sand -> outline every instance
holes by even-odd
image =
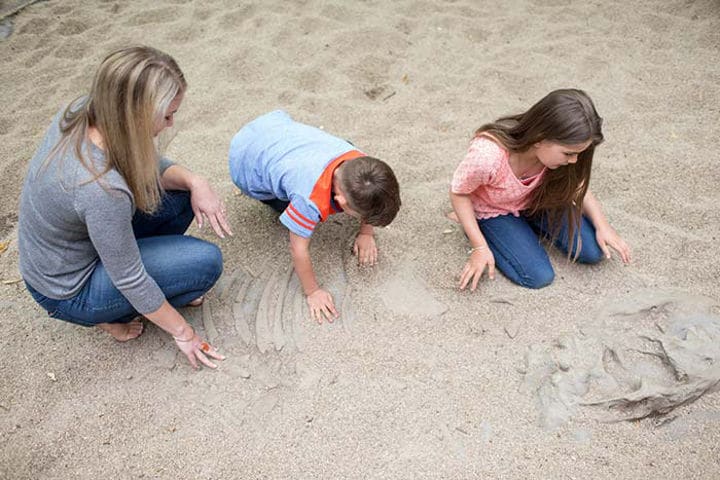
[[[574,334],[617,298],[637,292],[669,289],[720,300],[718,137],[720,133],[720,5],[716,0],[607,2],[563,1],[266,1],[262,2],[153,0],[107,1],[54,0],[31,4],[11,19],[14,31],[0,43],[0,242],[10,242],[1,256],[0,479],[88,478],[719,478],[720,470],[720,394],[708,394],[666,416],[631,422],[604,423],[580,410],[569,421],[550,429],[543,424],[533,395],[523,388],[524,358],[531,345],[551,345],[561,336]],[[191,84],[167,153],[178,162],[207,175],[228,203],[236,236],[222,241],[194,228],[189,233],[218,242],[226,258],[226,291],[215,291],[204,308],[183,312],[198,329],[215,339],[229,357],[217,371],[193,371],[165,334],[150,324],[140,339],[121,345],[100,332],[49,319],[33,302],[18,280],[16,233],[18,198],[27,164],[55,111],[88,88],[93,72],[107,51],[132,43],[147,43],[174,55]],[[624,267],[617,258],[595,267],[572,265],[553,252],[556,282],[541,291],[523,290],[499,276],[472,294],[455,288],[468,246],[461,230],[446,219],[448,182],[476,126],[501,115],[522,110],[554,88],[579,87],[590,93],[604,119],[606,142],[597,151],[591,186],[614,226],[634,249],[633,263]],[[358,270],[349,251],[355,226],[351,218],[334,218],[316,233],[312,249],[318,273],[342,301],[343,319],[332,325],[316,325],[303,316],[297,284],[290,278],[286,233],[269,209],[237,194],[227,174],[226,155],[231,136],[244,123],[275,107],[350,140],[393,165],[402,186],[403,208],[395,223],[379,232],[380,266]]]

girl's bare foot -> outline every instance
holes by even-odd
[[[201,296],[196,299],[188,303],[188,306],[191,306],[196,307],[202,305],[204,301],[204,296]]]
[[[124,342],[131,340],[140,336],[143,330],[143,324],[139,316],[128,323],[102,323],[97,325],[97,327],[113,336],[117,341]]]
[[[459,219],[454,211],[451,211],[446,214],[446,217],[456,223],[460,223]]]

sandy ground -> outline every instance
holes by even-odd
[[[156,0],[108,1],[53,0],[34,4],[13,17],[14,33],[0,44],[0,239],[10,246],[1,256],[0,478],[708,478],[720,478],[720,394],[708,395],[673,412],[672,421],[598,422],[582,412],[553,430],[541,427],[535,396],[521,388],[524,352],[594,320],[597,311],[626,294],[671,288],[720,300],[719,212],[720,5],[716,0],[618,1],[324,1],[318,0],[261,2]],[[229,357],[217,371],[193,371],[164,332],[150,325],[139,340],[120,345],[101,333],[47,318],[17,283],[17,202],[27,163],[56,109],[86,91],[98,63],[109,50],[132,43],[150,44],[175,55],[191,85],[168,154],[178,162],[208,175],[229,204],[236,236],[219,242],[226,258],[226,280],[203,309],[184,312],[194,325],[222,346]],[[592,186],[612,223],[634,248],[634,262],[625,267],[615,258],[597,267],[572,266],[555,253],[556,281],[541,291],[522,290],[501,277],[472,294],[458,292],[455,285],[468,248],[462,232],[445,219],[449,179],[477,125],[524,108],[554,88],[577,86],[590,92],[604,120],[606,143],[597,150]],[[378,234],[382,263],[371,271],[356,268],[348,251],[355,227],[350,218],[334,218],[318,231],[312,247],[320,277],[334,290],[344,311],[341,322],[320,327],[302,318],[296,281],[289,279],[286,234],[269,209],[237,194],[227,174],[226,155],[231,136],[243,123],[275,107],[342,136],[393,165],[402,185],[403,208],[396,222]]]

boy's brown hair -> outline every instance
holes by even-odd
[[[366,156],[346,161],[342,166],[341,185],[351,208],[360,214],[363,221],[374,226],[385,226],[391,223],[396,216],[401,204],[399,192],[399,185],[392,169],[384,162],[376,158]]]

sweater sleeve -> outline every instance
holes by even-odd
[[[140,255],[139,248],[133,232],[132,221],[134,207],[129,193],[118,188],[102,187],[96,182],[83,190],[75,197],[75,208],[86,224],[89,237],[108,275],[115,286],[141,315],[157,311],[165,300],[165,296],[157,284],[146,271]]]
[[[454,173],[451,185],[451,192],[459,194],[470,194],[478,188],[483,185],[491,184],[495,178],[501,162],[504,152],[501,147],[491,140],[484,137],[477,137],[472,141],[465,157]]]

